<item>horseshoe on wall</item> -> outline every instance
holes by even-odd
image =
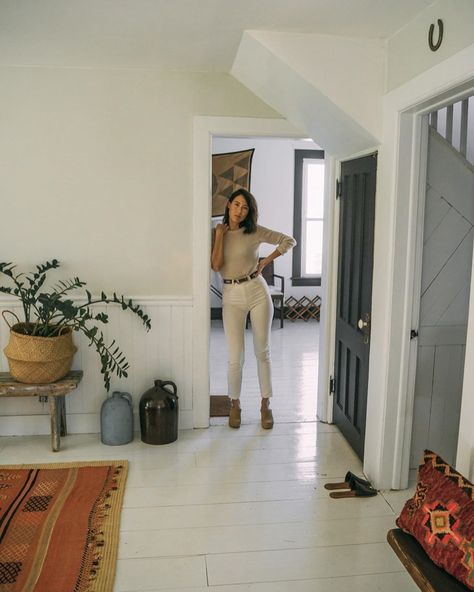
[[[433,24],[430,25],[428,40],[431,51],[437,51],[441,45],[443,38],[443,34],[444,28],[442,19],[438,19],[437,22],[439,31],[438,35],[438,39],[435,44],[433,40],[435,25]]]

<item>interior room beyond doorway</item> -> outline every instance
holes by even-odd
[[[243,138],[213,137],[212,154],[227,154],[254,149],[250,177],[250,190],[256,197],[259,209],[259,224],[295,236],[294,220],[295,202],[295,156],[298,152],[319,151],[319,159],[325,158],[321,148],[310,140],[275,137],[247,137]],[[273,406],[276,421],[286,422],[315,421],[317,405],[319,341],[319,322],[315,319],[291,321],[285,318],[284,327],[280,328],[279,311],[276,311],[272,328],[272,372],[274,395]],[[219,275],[211,272],[211,305],[212,315],[210,338],[210,395],[227,395],[227,380],[226,376],[227,356],[224,332],[219,313],[222,303],[219,294],[221,288]],[[256,365],[253,352],[252,332],[250,327],[246,332],[246,342],[242,397],[242,407],[246,410],[242,422],[258,423],[260,419],[259,408],[259,394]],[[275,261],[274,273],[284,276],[284,300],[305,298],[312,299],[320,295],[320,276],[296,282],[294,253],[289,253]],[[323,216],[321,195],[321,220],[300,221],[300,234],[297,239],[301,246],[312,238],[304,235],[307,228],[322,230]],[[271,245],[262,245],[260,255],[264,256],[272,250]],[[306,251],[298,255],[303,263],[299,267],[304,275]],[[306,260],[318,260],[322,254],[312,253]],[[222,423],[226,419],[212,418],[211,423]],[[306,167],[302,175],[308,175]],[[218,223],[214,217],[211,224]]]

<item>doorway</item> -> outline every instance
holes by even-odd
[[[418,263],[421,267],[418,298],[415,305],[412,337],[415,341],[417,350],[413,419],[411,438],[410,469],[416,469],[424,449],[435,450],[448,464],[455,465],[459,430],[469,306],[474,228],[474,140],[474,101],[471,96],[424,117],[423,124],[428,127],[427,142],[426,193],[421,199],[420,217],[425,211],[419,225],[423,240]]]
[[[384,298],[389,300],[391,306],[385,307],[377,331],[377,340],[382,343],[381,333],[389,336],[387,343],[390,355],[385,357],[385,364],[380,363],[380,356],[372,356],[379,362],[369,381],[369,392],[375,395],[368,400],[371,406],[370,423],[367,430],[365,468],[368,474],[374,474],[378,487],[405,489],[409,484],[417,351],[416,339],[411,339],[412,331],[416,332],[418,326],[414,311],[418,311],[421,280],[421,265],[416,264],[422,251],[422,230],[420,208],[425,200],[428,132],[425,116],[434,111],[473,94],[472,74],[463,61],[452,60],[464,73],[463,77],[458,73],[451,86],[440,94],[434,94],[433,89],[439,89],[438,71],[436,67],[425,82],[428,88],[422,101],[419,97],[419,89],[415,83],[408,85],[408,90],[403,96],[393,93],[390,113],[398,112],[398,120],[385,118],[388,136],[397,136],[396,152],[397,166],[392,172],[387,163],[383,175],[385,182],[393,182],[395,188],[393,216],[384,216],[393,223],[393,245],[383,259],[395,262],[390,268],[390,288],[384,292]],[[471,452],[469,443],[472,437],[472,413],[468,412],[472,405],[472,374],[468,369],[472,365],[470,347],[473,319],[469,317],[466,348],[466,370],[463,377],[462,398],[456,461],[456,470],[470,475]],[[385,394],[383,405],[378,405],[376,395],[384,382]],[[381,422],[385,426],[379,437],[375,436],[376,425]],[[374,313],[382,313],[382,298]],[[416,92],[417,100],[406,96]],[[382,266],[379,258],[378,269]],[[465,83],[459,83],[464,77]]]
[[[247,137],[281,137],[298,139],[302,137],[301,131],[285,120],[277,119],[218,117],[199,116],[194,118],[193,129],[193,246],[194,258],[192,272],[193,298],[191,347],[193,359],[192,374],[193,395],[192,420],[194,428],[209,428],[210,392],[209,360],[210,326],[209,318],[210,302],[210,267],[209,260],[211,244],[210,222],[211,212],[211,202],[210,198],[212,185],[210,159],[212,152],[212,136]]]
[[[271,136],[233,137],[212,135],[212,154],[232,155],[236,157],[253,150],[249,189],[256,197],[259,209],[259,224],[293,236],[294,185],[295,151],[317,151],[323,164],[324,153],[311,140]],[[272,379],[275,396],[272,403],[276,421],[283,422],[316,421],[319,344],[319,323],[316,318],[298,319],[293,322],[287,318],[281,328],[280,310],[276,310],[273,321],[271,335],[272,367]],[[222,417],[227,391],[226,367],[227,363],[226,347],[221,316],[218,311],[222,303],[219,295],[222,290],[220,276],[211,271],[210,288],[211,310],[210,345],[210,372],[211,424],[226,423],[226,414]],[[255,361],[253,353],[252,332],[250,327],[246,332],[242,396],[243,422],[259,423],[259,405],[260,399]],[[313,299],[320,294],[320,287],[315,285],[293,286],[293,251],[274,261],[275,287],[280,289],[283,281],[285,302],[289,297],[299,300],[303,297]],[[264,256],[275,248],[270,245],[261,245],[260,255]],[[211,224],[217,223],[213,217]]]

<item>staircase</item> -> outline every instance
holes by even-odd
[[[436,131],[472,166],[474,166],[474,96],[471,96],[434,112],[430,113],[429,118],[430,126]]]
[[[474,103],[471,97],[430,114],[430,122],[427,168],[420,307],[418,329],[418,346],[410,462],[410,468],[416,468],[423,450],[427,448],[434,450],[450,463],[455,465],[460,421],[467,328],[468,321],[474,234]]]

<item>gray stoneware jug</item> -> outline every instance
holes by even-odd
[[[127,444],[133,440],[133,409],[132,398],[130,393],[115,391],[112,395],[103,402],[101,409],[101,440],[104,444],[113,446]]]

